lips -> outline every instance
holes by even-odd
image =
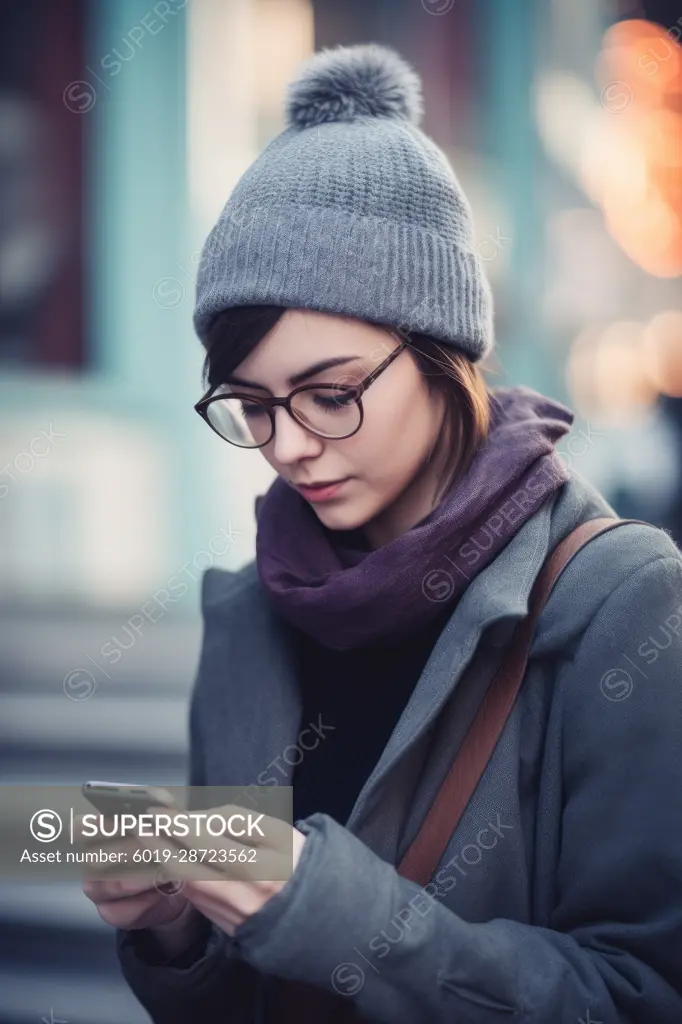
[[[310,501],[315,502],[325,501],[336,496],[339,490],[349,478],[345,478],[335,481],[323,482],[312,485],[294,485],[296,490],[305,498]]]
[[[297,488],[307,490],[315,490],[330,487],[339,483],[345,478],[340,479],[311,484],[299,484],[295,485]]]

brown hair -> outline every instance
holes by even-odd
[[[490,392],[480,367],[460,351],[429,336],[410,332],[406,337],[418,367],[425,377],[429,391],[444,397],[446,410],[442,430],[429,458],[443,456],[447,466],[438,479],[441,496],[467,471],[474,456],[487,440],[490,418]],[[215,387],[223,382],[277,323],[285,311],[283,306],[242,306],[225,310],[216,316],[209,328],[202,376],[206,386]],[[392,329],[382,324],[374,325],[390,333]],[[455,453],[453,462],[447,457],[446,452]]]
[[[442,395],[445,400],[446,409],[443,428],[431,457],[439,457],[447,452],[454,456],[453,460],[446,459],[446,466],[439,479],[439,487],[441,496],[451,488],[455,481],[465,474],[477,452],[486,443],[490,421],[490,393],[481,369],[462,352],[427,335],[409,333],[408,342],[418,367],[425,376],[430,392]]]

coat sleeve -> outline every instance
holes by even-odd
[[[223,1024],[248,1024],[252,1021],[257,998],[258,980],[257,972],[241,958],[232,938],[208,920],[204,932],[192,949],[166,963],[155,961],[151,949],[149,930],[116,929],[116,950],[122,974],[130,989],[148,1013],[154,1024],[191,1024],[195,1021],[219,1021]],[[198,686],[195,685],[190,702],[189,721],[189,787],[206,785],[203,761],[203,749],[198,722],[197,705]],[[203,669],[199,664],[199,679]]]
[[[514,1018],[519,1024],[676,1024],[682,1021],[682,829],[680,812],[682,787],[682,558],[661,556],[634,571],[609,596],[583,634],[571,659],[556,672],[554,699],[563,702],[563,789],[560,850],[556,867],[556,893],[549,928],[499,918],[482,923],[469,923],[398,872],[327,814],[316,813],[296,824],[308,837],[297,868],[285,887],[236,929],[235,937],[245,957],[261,971],[304,981],[347,996],[364,1019],[391,1024],[485,1024]],[[382,958],[370,952],[370,940],[402,919],[404,935]]]

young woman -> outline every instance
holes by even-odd
[[[524,1024],[677,1024],[682,1018],[682,554],[663,530],[631,522],[593,539],[569,564],[540,615],[521,692],[498,744],[430,883],[422,888],[396,871],[452,762],[472,710],[461,701],[465,676],[486,686],[501,662],[542,564],[556,544],[582,522],[616,512],[555,450],[574,420],[569,409],[525,386],[489,389],[477,364],[493,348],[490,293],[473,241],[469,207],[443,154],[417,127],[421,110],[419,80],[394,52],[372,46],[330,50],[313,58],[289,91],[287,128],[246,172],[208,238],[200,267],[194,325],[207,350],[207,393],[196,408],[215,432],[249,459],[266,458],[278,477],[257,505],[257,559],[238,572],[209,569],[203,580],[204,641],[191,713],[191,785],[294,785],[293,874],[286,882],[194,881],[172,896],[122,883],[91,882],[85,891],[117,933],[122,973],[157,1023],[278,1021],[281,993],[298,985],[298,1021],[332,1021],[337,1015],[389,1024],[482,1024],[512,1017]]]

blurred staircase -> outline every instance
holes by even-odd
[[[131,643],[123,626],[130,612],[117,616],[51,609],[41,611],[0,608],[0,784],[79,784],[88,779],[172,785],[186,785],[187,704],[198,661],[201,621],[167,616],[147,626],[113,666],[100,652],[104,644]],[[113,930],[104,923],[77,883],[8,884],[0,882],[0,1024],[58,1024],[149,1024],[149,1018],[123,981],[116,956]]]

